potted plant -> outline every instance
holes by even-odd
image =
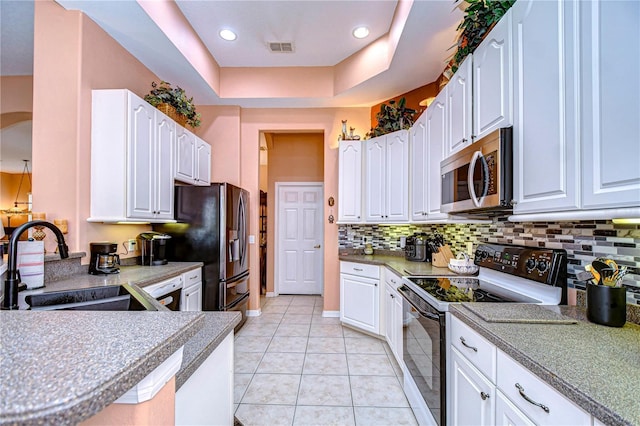
[[[382,103],[380,110],[376,115],[377,122],[377,126],[373,128],[366,134],[366,138],[370,138],[379,136],[399,130],[408,129],[413,125],[413,116],[417,112],[413,109],[406,107],[406,100],[403,96],[396,104],[396,100],[391,100],[386,104]]]
[[[152,81],[152,90],[143,99],[166,114],[183,126],[187,124],[194,128],[199,127],[201,123],[200,119],[201,115],[196,112],[195,104],[193,102],[193,97],[188,98],[184,90],[179,87],[173,88],[169,82],[162,81],[158,84]]]
[[[465,10],[465,15],[462,21],[457,28],[460,32],[457,42],[453,47],[458,47],[451,62],[449,63],[452,73],[455,73],[462,62],[469,54],[473,52],[482,41],[486,35],[495,25],[515,2],[515,0],[465,0],[469,5]]]

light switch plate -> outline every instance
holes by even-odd
[[[255,235],[249,235],[249,244],[255,244]]]

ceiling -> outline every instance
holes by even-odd
[[[323,0],[252,1],[182,0],[172,2],[121,0],[57,0],[64,8],[81,10],[162,79],[177,83],[193,96],[197,104],[236,105],[243,107],[337,107],[370,106],[434,81],[442,71],[455,39],[455,29],[462,16],[461,10],[450,0],[371,0],[367,1]],[[33,1],[1,0],[2,28],[1,75],[23,75],[33,73]],[[296,70],[303,77],[309,75],[308,86],[314,87],[313,76],[328,72],[330,86],[340,79],[340,75],[366,74],[326,93],[320,91],[298,94],[294,88],[279,95],[276,89],[267,94],[242,93],[226,89],[224,76],[233,76],[229,67],[252,74],[256,79],[255,83],[247,77],[248,87],[261,83],[259,75],[267,73],[287,75],[288,70]],[[294,53],[270,53],[267,42],[294,42]],[[372,33],[364,40],[356,40],[350,32],[358,25],[367,25]],[[204,61],[220,68],[220,81],[212,78],[197,61]],[[235,42],[225,42],[217,34],[220,28],[232,29],[239,35]],[[261,84],[269,85],[276,78]],[[177,22],[180,28],[171,28]]]

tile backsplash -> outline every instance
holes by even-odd
[[[467,243],[471,242],[475,248],[478,243],[486,242],[565,249],[568,256],[568,286],[581,289],[585,289],[585,283],[576,280],[576,273],[582,271],[595,257],[609,257],[615,260],[618,264],[627,266],[631,271],[622,281],[627,288],[627,302],[640,305],[640,225],[618,225],[606,220],[570,222],[544,222],[526,223],[508,222],[505,217],[493,218],[492,223],[474,224],[387,225],[339,224],[339,249],[356,249],[364,247],[363,237],[377,250],[403,251],[400,247],[400,237],[410,235],[416,232],[440,232],[455,254],[466,250]]]

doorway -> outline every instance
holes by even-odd
[[[276,251],[275,294],[322,294],[323,289],[324,239],[323,206],[323,184],[316,182],[281,182],[276,184]]]

